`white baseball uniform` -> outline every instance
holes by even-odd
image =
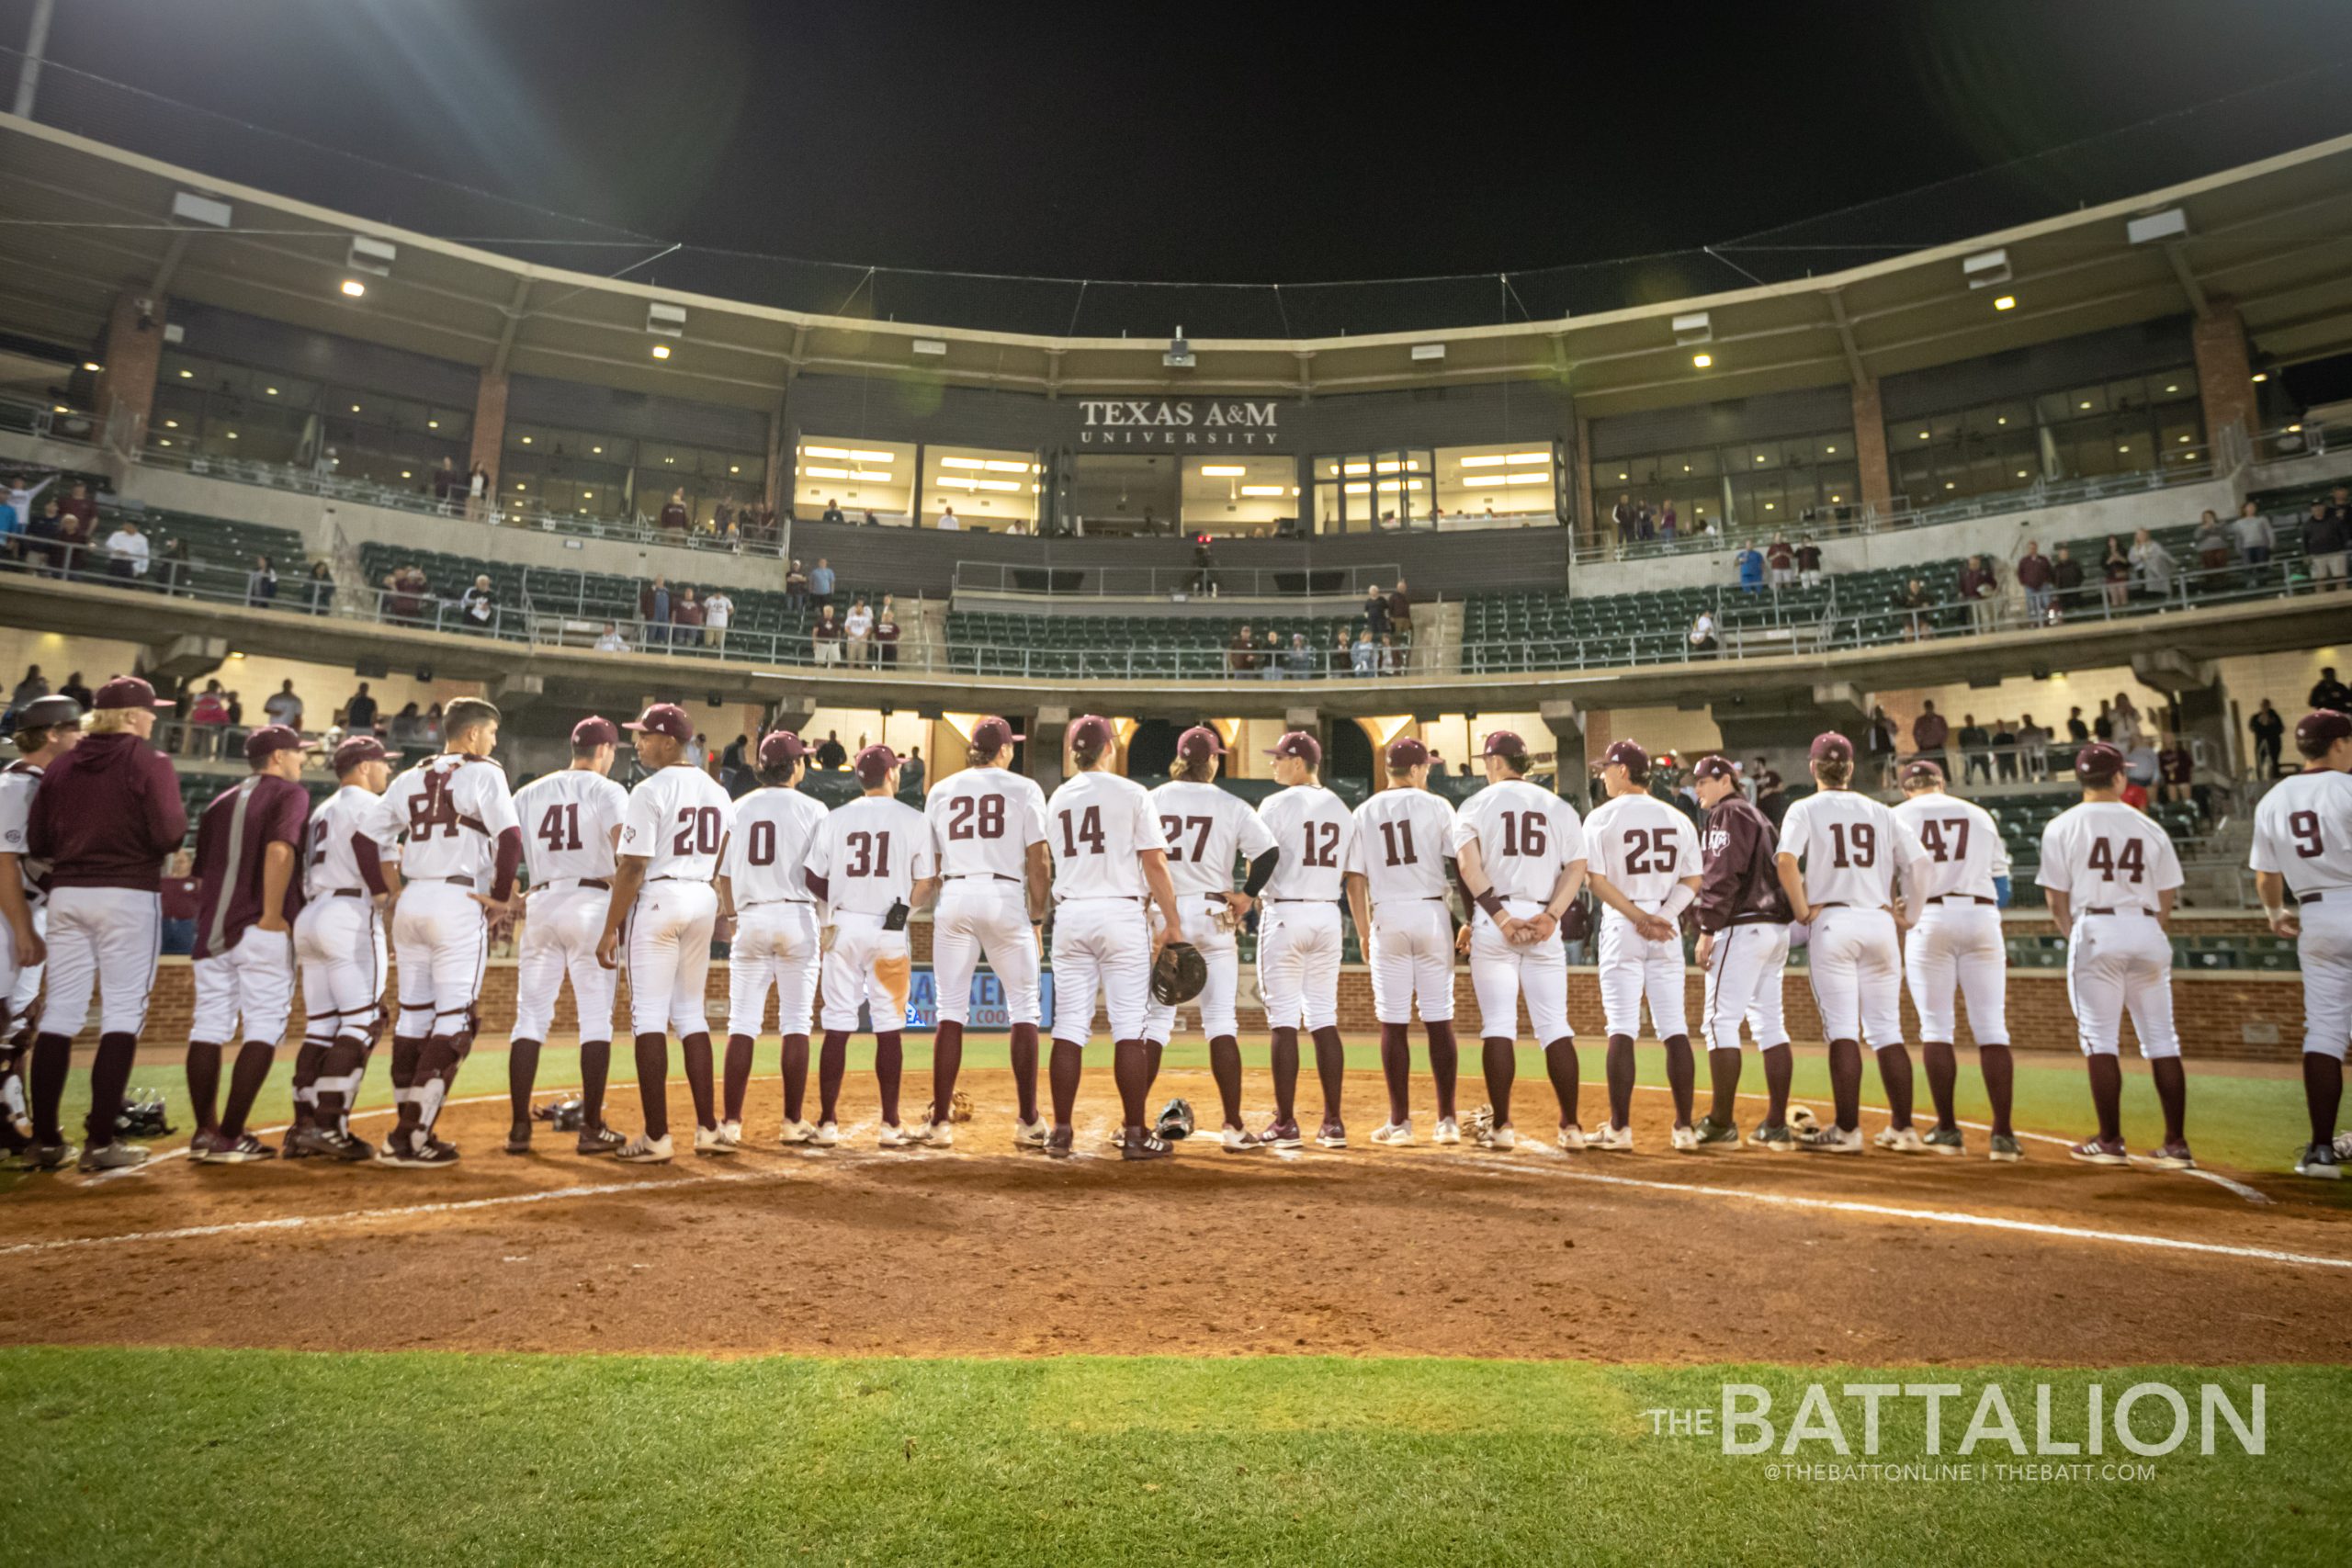
[[[804,1037],[811,1032],[821,953],[816,901],[803,877],[811,844],[825,824],[829,812],[815,797],[790,787],[764,787],[737,800],[735,824],[720,872],[729,881],[736,927],[729,949],[730,1032],[756,1039],[762,1033],[769,990],[776,992],[779,1033]]]
[[[2256,807],[2250,868],[2281,874],[2298,901],[2301,931],[2297,944],[2303,985],[2306,1022],[2303,1051],[2344,1060],[2352,1031],[2352,773],[2309,768],[2275,784]]]
[[[357,785],[346,784],[311,810],[303,870],[305,902],[293,925],[293,952],[300,972],[306,1021],[304,1043],[324,1048],[341,1037],[371,1038],[385,1018],[382,998],[388,969],[386,936],[377,900],[361,868],[358,843],[372,845],[379,864],[394,860],[401,825],[385,810],[381,797]],[[341,1095],[346,1107],[358,1090],[362,1069],[339,1078],[318,1077],[310,1092]]]
[[[47,865],[28,853],[27,826],[29,808],[43,770],[20,759],[0,770],[0,852],[18,856],[24,897],[37,933],[46,930],[46,901],[40,883]],[[10,1023],[23,1017],[38,996],[42,964],[22,964],[10,927],[0,921],[0,997],[7,1000]]]
[[[869,1007],[873,1029],[878,1033],[904,1029],[910,977],[907,932],[885,929],[891,907],[909,901],[913,883],[935,874],[929,825],[921,812],[888,795],[866,795],[832,811],[810,842],[806,870],[826,880],[832,936],[822,963],[823,1027],[828,1031],[855,1030],[861,1002]]]
[[[1394,787],[1374,794],[1354,813],[1355,829],[1343,870],[1364,876],[1373,930],[1359,936],[1366,946],[1377,1021],[1385,1024],[1409,1023],[1417,1002],[1424,1023],[1449,1022],[1453,1018],[1454,933],[1448,900],[1455,813],[1448,801],[1426,789]]]
[[[2059,814],[2043,830],[2039,886],[2068,895],[2072,925],[2068,937],[2069,994],[2084,1054],[2119,1055],[2121,1019],[2128,1010],[2144,1058],[2179,1055],[2171,994],[2172,951],[2169,937],[2158,920],[2161,892],[2180,887],[2183,877],[2176,852],[2157,823],[2135,808],[2118,802],[2083,802]]]
[[[1998,827],[1984,807],[1944,793],[1928,790],[1895,804],[1892,814],[1914,831],[1928,856],[1917,886],[1905,885],[1905,904],[1915,921],[1904,939],[1906,984],[1920,1021],[1923,1041],[1949,1043],[1956,1037],[1956,995],[1964,998],[1972,1033],[1978,1045],[2009,1044],[2006,1018],[2006,946],[1995,881],[2009,873],[2008,858]]]
[[[1097,998],[1101,998],[1114,1043],[1146,1038],[1153,940],[1145,908],[1148,893],[1141,856],[1170,847],[1149,793],[1131,780],[1101,770],[1077,773],[1056,790],[1047,804],[1048,845],[1055,861],[1052,964],[1056,984],[1052,1038],[1083,1046],[1090,1043]]]
[[[1584,820],[1585,844],[1592,874],[1604,877],[1645,913],[1657,913],[1680,880],[1701,874],[1697,833],[1682,812],[1645,792],[1609,797]],[[1660,941],[1644,938],[1627,917],[1604,905],[1599,917],[1599,978],[1608,1033],[1638,1038],[1643,1001],[1647,999],[1654,1032],[1660,1041],[1688,1034],[1683,951],[1679,932]]]
[[[720,785],[699,767],[681,763],[655,770],[631,790],[622,819],[618,854],[648,860],[625,937],[633,1032],[645,1036],[673,1030],[681,1039],[708,1032],[706,990],[718,905],[714,883],[734,817],[734,803]]]
[[[391,919],[401,1014],[399,1032],[405,1037],[455,1037],[464,1032],[480,991],[487,951],[486,912],[472,895],[491,892],[499,839],[518,825],[503,769],[489,759],[444,752],[419,763],[392,780],[382,798],[383,809],[404,836],[401,852],[403,886]]]
[[[1475,794],[1458,811],[1452,840],[1456,851],[1475,840],[1491,891],[1503,901],[1505,914],[1521,919],[1545,909],[1566,869],[1588,860],[1582,826],[1576,811],[1558,795],[1520,778],[1493,784]],[[1508,942],[1494,919],[1479,908],[1472,919],[1471,978],[1480,1008],[1482,1037],[1516,1040],[1519,1002],[1524,997],[1537,1044],[1545,1046],[1575,1037],[1567,1017],[1566,953],[1559,936],[1522,945]]]
[[[610,1041],[618,971],[605,969],[594,956],[606,915],[616,863],[615,842],[628,806],[628,791],[594,769],[571,768],[543,775],[516,793],[514,806],[524,832],[530,886],[516,954],[516,1011],[510,1040],[545,1041],[564,980],[570,976],[582,1044]]]
[[[1203,954],[1208,976],[1197,1001],[1202,1028],[1211,1039],[1238,1034],[1236,1007],[1238,978],[1237,928],[1230,922],[1230,908],[1218,894],[1233,889],[1236,861],[1253,861],[1276,846],[1270,829],[1245,800],[1216,784],[1173,779],[1150,792],[1152,805],[1167,839],[1169,869],[1188,941]],[[1173,1031],[1177,1008],[1152,999],[1148,1008],[1145,1037],[1165,1043]]]
[[[1898,873],[1906,891],[1917,886],[1927,853],[1915,830],[1881,802],[1849,789],[1824,789],[1792,803],[1781,824],[1777,852],[1798,857],[1806,897],[1815,911],[1810,923],[1809,976],[1826,1039],[1863,1041],[1876,1049],[1903,1043],[1900,1007],[1903,971],[1893,904]]]
[[[962,770],[930,792],[924,811],[942,888],[933,919],[933,959],[936,1015],[940,1022],[967,1022],[974,974],[983,955],[1003,989],[1010,1022],[1035,1025],[1041,1021],[1039,948],[1027,909],[1028,850],[1046,841],[1046,797],[1035,781],[1006,770],[985,767]]]
[[[1261,804],[1258,814],[1281,852],[1277,868],[1263,890],[1257,949],[1260,987],[1269,1028],[1316,1030],[1336,1026],[1338,979],[1344,949],[1340,901],[1344,892],[1344,873],[1354,840],[1356,821],[1342,799],[1325,786],[1302,784],[1282,789]]]

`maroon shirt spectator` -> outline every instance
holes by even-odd
[[[310,803],[308,791],[293,781],[258,773],[220,793],[200,816],[194,867],[200,887],[193,959],[229,953],[264,916],[264,868],[267,845],[283,842],[299,857],[307,829]],[[302,904],[300,875],[289,875],[281,911],[289,923]]]
[[[196,877],[165,877],[160,887],[162,919],[168,920],[196,920],[198,906],[199,883]]]
[[[1959,579],[1960,597],[1964,601],[1973,602],[1990,592],[1996,584],[1994,575],[1989,568],[1972,564],[1962,568]]]
[[[1802,572],[1816,573],[1821,570],[1822,553],[1819,546],[1809,540],[1798,547],[1796,553],[1797,565]]]
[[[691,530],[692,521],[691,514],[680,493],[673,493],[673,497],[664,504],[659,515],[659,525],[663,530],[683,533]]]
[[[1913,739],[1916,750],[1924,752],[1943,750],[1949,737],[1949,725],[1944,717],[1929,706],[1916,718],[1913,727]]]
[[[115,887],[159,893],[164,863],[186,836],[187,819],[171,761],[132,732],[90,733],[46,769],[29,811],[28,842],[32,855],[51,862],[51,887]]]
[[[1702,834],[1702,886],[1693,909],[1701,931],[1721,931],[1734,925],[1758,923],[1788,924],[1792,914],[1776,870],[1777,834],[1768,818],[1736,790],[1707,812]]]
[[[1792,569],[1795,562],[1795,550],[1785,539],[1776,539],[1769,545],[1766,551],[1768,566],[1776,571],[1784,571]]]
[[[871,634],[878,651],[879,661],[886,665],[895,665],[898,661],[898,647],[901,630],[893,618],[877,622]]]
[[[97,505],[85,484],[76,484],[60,504],[62,514],[75,519],[78,533],[85,538],[93,536],[97,516]]]
[[[2030,549],[2017,561],[2015,569],[2017,579],[2020,586],[2028,590],[2038,590],[2047,587],[2052,581],[2052,567],[2049,558],[2040,554],[2036,547]]]
[[[2193,771],[2192,754],[2187,747],[2176,745],[2165,747],[2158,752],[2159,776],[2165,784],[2187,785],[2192,782]]]

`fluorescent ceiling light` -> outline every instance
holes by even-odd
[[[1277,485],[1244,485],[1239,488],[1239,493],[1244,496],[1267,497],[1278,497],[1287,494],[1288,487]]]
[[[356,298],[363,297],[367,291],[365,283],[356,278],[345,278],[340,285],[341,292],[347,297]]]
[[[800,471],[804,476],[831,479],[847,479],[851,477],[851,471],[844,468],[823,466],[806,466]]]
[[[1198,470],[1203,477],[1218,478],[1243,477],[1248,471],[1246,466],[1215,465],[1204,465]]]

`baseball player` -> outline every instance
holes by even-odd
[[[1694,916],[1700,933],[1693,957],[1704,974],[1703,1030],[1709,1051],[1713,1106],[1695,1129],[1700,1148],[1738,1145],[1736,1104],[1742,1068],[1740,1034],[1743,1019],[1764,1066],[1768,1095],[1767,1113],[1747,1139],[1748,1145],[1783,1154],[1796,1146],[1786,1118],[1793,1060],[1782,1010],[1783,972],[1790,942],[1788,901],[1777,871],[1778,831],[1741,789],[1737,768],[1720,754],[1700,758],[1691,767],[1692,789],[1706,814],[1701,838],[1703,872]]]
[[[1483,1141],[1492,1148],[1516,1147],[1510,1104],[1519,1004],[1523,996],[1559,1106],[1558,1146],[1580,1151],[1589,1145],[1577,1118],[1578,1065],[1566,1004],[1566,964],[1558,925],[1581,891],[1589,869],[1581,821],[1565,799],[1525,780],[1532,758],[1517,734],[1498,729],[1487,736],[1481,756],[1488,784],[1459,809],[1453,839],[1463,891],[1477,910],[1466,932],[1472,983],[1481,1011],[1482,1055],[1493,1121]],[[1630,1148],[1630,1135],[1613,1147]]]
[[[1065,737],[1067,778],[1047,802],[1048,843],[1055,861],[1052,964],[1057,989],[1049,1070],[1054,1123],[1043,1146],[1049,1157],[1067,1157],[1072,1153],[1074,1105],[1098,994],[1103,1001],[1114,1041],[1114,1070],[1123,1109],[1122,1158],[1131,1160],[1159,1159],[1170,1152],[1145,1123],[1150,1069],[1145,1034],[1155,946],[1190,940],[1168,866],[1169,845],[1150,796],[1139,784],[1108,770],[1116,754],[1116,732],[1108,718],[1089,715],[1072,721]],[[1144,907],[1148,895],[1161,916],[1156,937]]]
[[[2127,1010],[2163,1108],[2165,1142],[2147,1157],[2158,1169],[2195,1168],[2184,1132],[2186,1085],[2172,1004],[2169,917],[2184,878],[2176,852],[2157,823],[2122,800],[2124,756],[2115,746],[2096,741],[2078,751],[2075,768],[2084,800],[2059,814],[2043,830],[2038,883],[2047,891],[2051,919],[2067,935],[2069,991],[2086,1062],[2099,1132],[2069,1149],[2071,1156],[2088,1163],[2120,1167],[2130,1159],[2120,1131],[2120,1025]]]
[[[1198,1000],[1202,1027],[1209,1038],[1210,1066],[1222,1101],[1221,1149],[1230,1153],[1253,1153],[1264,1146],[1257,1134],[1243,1128],[1241,1103],[1241,1067],[1236,1010],[1238,978],[1237,931],[1274,872],[1278,857],[1274,838],[1261,817],[1239,797],[1216,784],[1226,749],[1215,728],[1197,725],[1180,735],[1172,777],[1149,793],[1166,839],[1169,876],[1186,915],[1191,941],[1202,954],[1209,976]],[[1156,1077],[1161,1053],[1173,1032],[1176,1009],[1154,999],[1148,1008],[1145,1030],[1151,1076]],[[1238,892],[1231,886],[1237,859],[1247,860],[1250,869]]]
[[[1388,787],[1372,795],[1354,812],[1355,827],[1345,867],[1347,901],[1369,962],[1389,1107],[1388,1121],[1371,1134],[1375,1145],[1408,1146],[1414,1138],[1409,1105],[1409,1026],[1417,1002],[1427,1036],[1438,1114],[1432,1141],[1448,1145],[1461,1141],[1454,1100],[1459,1053],[1453,1029],[1454,930],[1448,900],[1454,874],[1451,850],[1456,815],[1449,803],[1428,790],[1430,752],[1419,739],[1401,736],[1389,743],[1384,757]]]
[[[1611,1112],[1593,1146],[1622,1151],[1631,1146],[1630,1115],[1637,1066],[1634,1046],[1645,998],[1653,1028],[1662,1043],[1675,1110],[1670,1147],[1687,1152],[1700,1146],[1691,1121],[1695,1066],[1687,1023],[1679,917],[1695,901],[1702,881],[1698,839],[1688,816],[1649,793],[1649,757],[1638,742],[1614,741],[1604,753],[1601,776],[1608,797],[1583,822],[1591,887],[1603,908],[1599,936],[1599,979],[1608,1035],[1606,1068]]]
[[[266,725],[248,733],[244,749],[252,776],[217,795],[200,815],[195,857],[198,891],[197,929],[192,954],[195,1002],[186,1067],[195,1126],[188,1156],[196,1165],[238,1164],[274,1158],[277,1151],[245,1130],[246,1118],[267,1076],[290,1013],[296,976],[291,927],[303,897],[298,862],[308,842],[309,795],[300,782],[304,754],[302,737],[289,726]],[[223,1047],[237,1038],[244,1042],[234,1062],[225,1114],[216,1117]]]
[[[516,1008],[509,1051],[511,1123],[505,1153],[527,1154],[532,1133],[531,1098],[541,1051],[563,983],[569,977],[578,1017],[582,1117],[575,1151],[591,1156],[615,1152],[625,1140],[605,1123],[604,1106],[609,1073],[616,973],[597,963],[595,953],[616,865],[616,846],[629,793],[609,777],[620,733],[610,720],[590,715],[571,730],[571,766],[536,779],[514,795],[514,811],[525,835],[529,886],[516,957]]]
[[[33,1139],[19,1162],[35,1170],[59,1170],[74,1156],[58,1122],[73,1040],[86,1021],[94,990],[99,1000],[101,1038],[90,1072],[91,1101],[80,1168],[90,1173],[134,1168],[147,1159],[146,1148],[116,1142],[116,1126],[149,1001],[160,947],[160,885],[163,863],[186,837],[187,819],[172,762],[148,744],[163,703],[139,677],[116,677],[96,691],[86,734],[43,770],[28,813],[25,848],[31,858],[49,862],[46,995],[34,1044],[29,1079]]]
[[[1905,913],[1912,922],[1904,941],[1907,987],[1921,1024],[1922,1059],[1938,1118],[1923,1142],[1931,1152],[1956,1156],[1966,1151],[1954,1107],[1957,1074],[1955,992],[1964,998],[1992,1111],[1991,1159],[2007,1164],[2022,1157],[2010,1121],[2014,1070],[2006,1020],[2006,948],[1998,896],[2011,869],[1998,827],[1983,807],[1948,795],[1940,763],[1917,757],[1899,773],[1905,797],[1892,810],[1917,836],[1928,857],[1919,886],[1905,886]]]
[[[1301,1143],[1295,1110],[1301,1027],[1312,1036],[1324,1110],[1315,1143],[1329,1150],[1347,1146],[1341,1105],[1345,1068],[1344,1045],[1337,1027],[1337,989],[1343,948],[1340,907],[1346,866],[1353,843],[1356,821],[1344,802],[1319,782],[1320,743],[1310,734],[1293,730],[1270,750],[1274,779],[1283,788],[1261,803],[1258,813],[1281,852],[1276,870],[1265,887],[1256,956],[1271,1038],[1276,1111],[1262,1140],[1275,1148],[1296,1148]]]
[[[0,772],[0,1155],[15,1157],[28,1146],[30,1137],[28,1102],[19,1060],[23,1047],[13,999],[20,990],[29,998],[36,997],[45,955],[47,865],[28,852],[28,820],[32,799],[45,769],[80,739],[80,706],[70,697],[52,695],[34,700],[17,711],[14,736],[18,757]]]
[[[737,800],[735,823],[717,886],[721,920],[731,923],[729,1034],[726,1064],[726,1116],[721,1128],[739,1139],[741,1114],[755,1043],[763,1028],[769,990],[776,992],[786,1104],[782,1143],[808,1144],[818,1131],[803,1115],[812,1021],[820,955],[816,902],[802,875],[809,847],[828,817],[823,804],[796,787],[805,775],[809,750],[795,732],[781,729],[762,739],[754,757],[759,787]]]
[[[820,1063],[820,1118],[812,1144],[827,1148],[839,1143],[838,1103],[846,1064],[846,1045],[865,1003],[876,1039],[875,1062],[882,1124],[877,1140],[884,1150],[915,1147],[919,1141],[900,1122],[899,1096],[903,1065],[902,1034],[910,984],[910,962],[906,927],[913,909],[929,901],[938,887],[929,825],[922,813],[896,799],[901,761],[886,744],[862,748],[853,764],[865,795],[831,813],[811,840],[804,869],[804,886],[829,908],[831,932],[822,961],[823,1039]]]
[[[304,904],[293,928],[293,948],[302,984],[306,1032],[295,1077],[298,1122],[282,1151],[290,1157],[316,1156],[345,1161],[369,1160],[376,1152],[348,1131],[348,1116],[385,1019],[382,998],[388,965],[382,909],[400,892],[397,851],[400,825],[384,810],[381,798],[391,778],[388,752],[372,735],[343,740],[330,761],[341,787],[311,811],[303,877]]]
[[[445,1167],[459,1157],[455,1146],[433,1135],[437,1117],[472,1040],[491,923],[505,916],[525,844],[503,769],[492,760],[502,721],[498,708],[481,698],[459,698],[444,714],[445,750],[400,773],[387,788],[381,807],[404,836],[401,858],[403,884],[391,920],[400,1000],[390,1070],[399,1119],[380,1155],[385,1163],[406,1168]]]
[[[2274,784],[2256,807],[2250,861],[2259,896],[2274,933],[2296,940],[2302,977],[2306,1022],[2302,1061],[2312,1137],[2296,1162],[2296,1175],[2338,1180],[2342,1173],[2335,1144],[2348,1036],[2352,1036],[2352,717],[2333,709],[2316,709],[2299,721],[2294,737],[2303,769]],[[2290,912],[2282,899],[2291,888],[2299,908]]]
[[[969,1017],[973,976],[983,956],[1003,989],[1011,1024],[1017,1089],[1021,1097],[1017,1127],[1041,1138],[1044,1132],[1035,1103],[1035,1066],[1041,1017],[1039,925],[1046,910],[1052,876],[1044,791],[1035,781],[1010,771],[1014,744],[1023,739],[1002,717],[981,718],[971,729],[967,768],[930,792],[924,811],[942,891],[933,919],[933,963],[936,1005],[933,1097],[917,1140],[938,1148],[953,1144],[949,1107],[961,1062],[963,1032]]]
[[[1914,1154],[1926,1147],[1912,1125],[1912,1073],[1899,1017],[1902,972],[1894,889],[1898,874],[1906,893],[1921,886],[1927,854],[1916,833],[1883,805],[1851,789],[1854,750],[1849,739],[1832,730],[1815,738],[1809,755],[1817,792],[1792,804],[1781,824],[1775,863],[1794,919],[1810,930],[1809,975],[1828,1049],[1836,1121],[1802,1137],[1799,1146],[1817,1152],[1860,1155],[1863,1148],[1859,1128],[1862,1041],[1872,1046],[1890,1108],[1890,1125],[1873,1140],[1881,1147]]]
[[[733,1155],[741,1145],[717,1116],[706,998],[707,970],[719,903],[714,886],[734,815],[734,804],[722,786],[689,759],[695,735],[690,716],[676,704],[655,703],[625,727],[634,733],[637,760],[648,772],[628,796],[596,962],[609,972],[618,966],[626,942],[637,1074],[645,1125],[615,1153],[626,1163],[668,1163],[673,1157],[667,1103],[668,1031],[677,1032],[697,1119],[693,1146],[697,1155]]]

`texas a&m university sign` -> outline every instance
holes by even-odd
[[[1091,446],[1214,447],[1273,446],[1277,443],[1279,405],[1276,401],[1208,399],[1149,400],[1080,400],[1078,444]]]

